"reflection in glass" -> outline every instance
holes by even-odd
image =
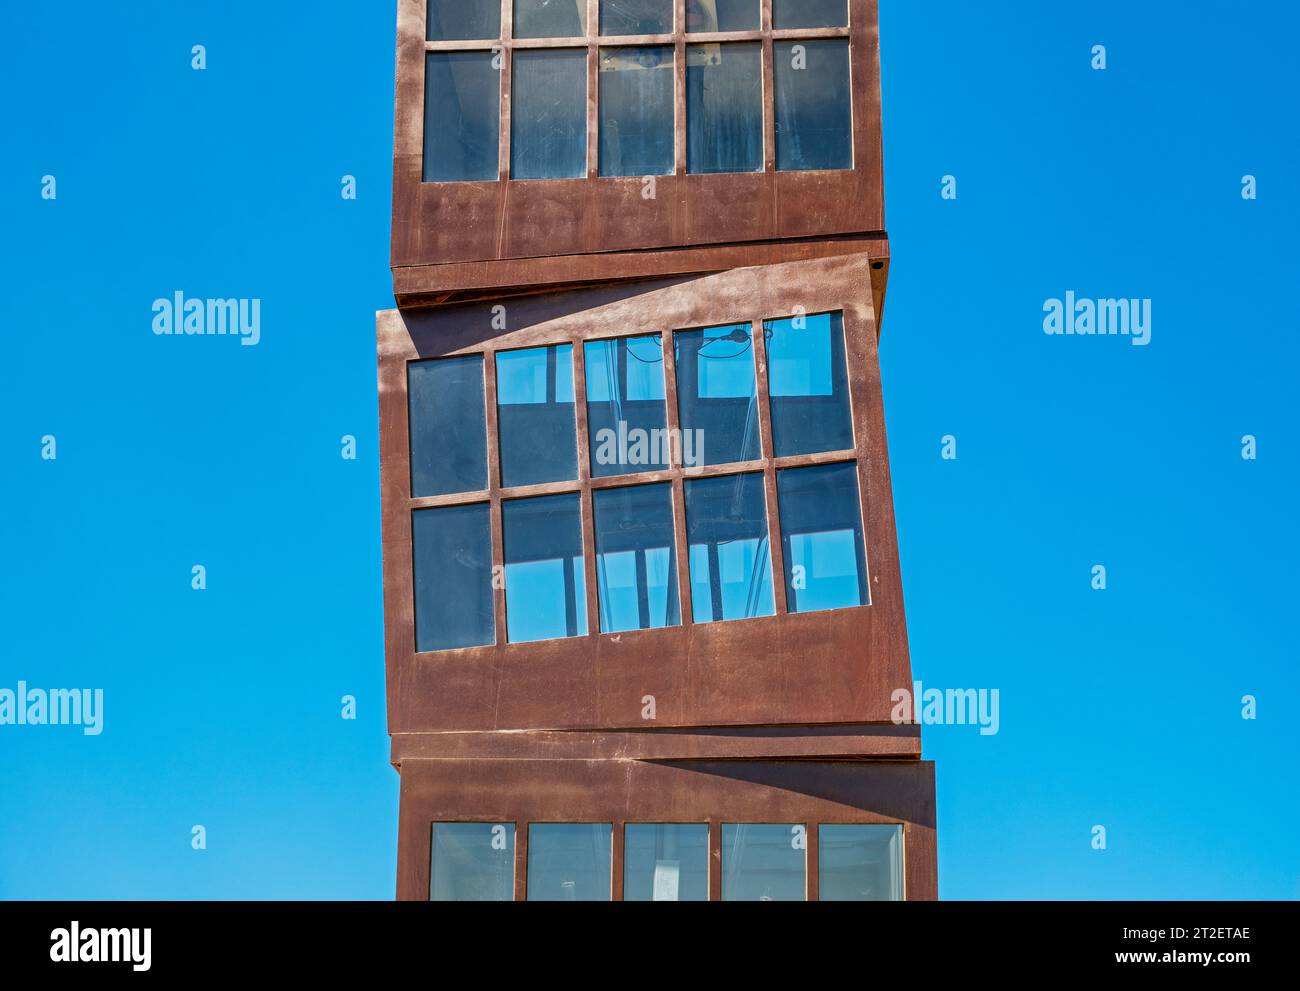
[[[724,32],[758,30],[760,26],[759,0],[686,0],[685,7],[686,29],[688,33]]]
[[[624,847],[624,901],[708,901],[708,824],[629,823],[625,826]]]
[[[495,180],[499,178],[499,131],[500,75],[492,63],[492,51],[466,51],[462,52],[431,52],[426,55],[424,140],[422,181],[429,182]]]
[[[827,824],[819,826],[819,899],[823,901],[898,901],[903,897],[902,829],[900,825],[876,824]]]
[[[774,29],[833,27],[846,27],[848,22],[847,0],[773,0],[773,25]]]
[[[426,39],[432,41],[449,40],[478,40],[499,38],[501,6],[498,0],[427,0]]]
[[[674,167],[674,93],[673,50],[672,46],[646,46],[630,48],[602,48],[600,52],[599,97],[599,174],[603,176],[638,176],[671,174]]]
[[[712,465],[758,459],[759,455],[759,438],[753,351],[750,325],[738,325],[675,332],[674,337],[676,374],[680,427],[683,432],[683,454],[690,439],[694,459],[684,463],[692,465]]]
[[[722,824],[722,901],[801,901],[806,899],[806,827],[797,824]]]
[[[484,503],[417,510],[412,515],[412,526],[415,609],[416,649],[421,652],[487,645],[495,643],[495,626],[491,580],[492,560],[488,505]]]
[[[693,45],[687,47],[687,172],[694,173],[753,172],[763,168],[761,52],[758,42]]]
[[[607,36],[622,35],[648,35],[672,33],[674,0],[600,0],[600,33]]]
[[[586,34],[587,0],[514,0],[513,27],[513,38],[582,37]]]
[[[517,351],[499,352],[496,356],[498,423],[502,486],[516,486],[577,479],[577,470],[572,345],[564,344]]]
[[[487,486],[486,433],[482,355],[472,355],[415,362],[408,364],[408,416],[410,439],[412,496],[419,497],[486,490]]]
[[[684,483],[693,619],[697,623],[773,615],[774,608],[763,475],[755,473],[689,480]]]
[[[514,51],[512,88],[514,103],[511,115],[511,177],[515,179],[547,179],[580,177],[586,174],[586,51],[581,49],[533,49]]]
[[[764,321],[767,347],[773,440],[776,457],[851,449],[854,445],[841,314],[836,313]]]
[[[528,826],[528,846],[527,901],[611,901],[612,853],[612,826],[608,824],[533,823]]]
[[[659,334],[636,337],[586,342],[584,350],[591,474],[596,478],[667,468],[670,447],[666,424],[662,344]]]
[[[856,464],[849,462],[777,471],[778,495],[788,612],[804,612],[865,605],[869,600]]]
[[[679,625],[680,620],[671,489],[669,482],[616,489],[596,490],[593,495],[596,536],[597,568],[601,632],[611,632]]]
[[[511,823],[485,823],[434,823],[432,827],[430,873],[430,901],[513,901],[514,887],[515,824]]]
[[[775,42],[775,129],[777,168],[781,170],[814,170],[847,169],[852,167],[851,98],[849,83],[849,52],[847,39],[812,39],[795,42]],[[796,45],[804,50],[797,63],[793,50]]]
[[[579,636],[587,633],[585,586],[579,496],[574,493],[527,499],[508,500],[502,503],[507,624],[507,640],[512,643]]]

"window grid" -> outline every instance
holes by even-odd
[[[566,38],[513,38],[513,0],[501,0],[501,33],[498,39],[424,41],[425,53],[456,51],[492,51],[501,54],[500,93],[499,181],[511,178],[511,105],[513,54],[516,49],[587,48],[587,118],[586,179],[599,178],[599,54],[601,47],[629,47],[643,45],[672,45],[674,50],[674,176],[686,176],[686,49],[688,45],[749,41],[762,43],[763,174],[776,172],[774,53],[774,42],[851,37],[854,3],[848,3],[848,22],[846,27],[773,29],[772,0],[760,0],[760,30],[748,31],[687,33],[685,26],[685,0],[674,0],[674,31],[670,34],[602,36],[599,32],[599,0],[587,0],[586,35]],[[422,16],[427,16],[427,9],[422,5]],[[850,67],[850,89],[852,93],[852,71]]]
[[[671,483],[680,626],[694,625],[685,493],[686,480],[761,472],[763,477],[774,616],[789,614],[777,482],[781,469],[859,462],[861,455],[856,448],[774,457],[765,321],[789,319],[790,313],[718,323],[748,323],[754,351],[760,458],[750,461],[691,467],[682,465],[683,444],[670,443],[668,469],[599,477],[592,477],[587,410],[585,343],[624,339],[628,334],[554,336],[534,346],[572,344],[574,403],[578,479],[510,487],[502,486],[499,448],[496,353],[520,350],[518,343],[497,349],[487,344],[481,352],[483,361],[488,490],[421,497],[408,496],[408,510],[486,503],[490,506],[490,529],[493,575],[505,574],[503,501],[561,494],[579,493],[586,603],[587,632],[569,639],[579,640],[616,634],[601,633],[593,491],[662,482]],[[659,333],[664,377],[665,426],[669,437],[680,436],[674,341],[677,331],[699,328],[679,327]],[[494,585],[495,647],[510,645],[507,635],[506,594]],[[862,518],[864,543],[869,532],[865,515],[866,490],[859,481],[859,513]],[[871,583],[871,548],[864,545],[867,567],[866,582]],[[848,360],[850,401],[853,405],[853,363]],[[850,330],[846,322],[843,344],[847,360]],[[834,310],[803,314],[810,318]]]

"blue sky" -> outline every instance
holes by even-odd
[[[941,895],[951,898],[1296,898],[1300,888],[1296,647],[1293,564],[1297,556],[1295,228],[1296,86],[1292,45],[1300,17],[1281,1],[1227,11],[1204,0],[1154,10],[1130,3],[919,4],[882,0],[887,210],[893,255],[881,355],[914,674],[928,686],[999,688],[1001,732],[927,727],[924,754],[938,762]],[[105,732],[88,738],[72,728],[0,727],[0,898],[389,898],[394,890],[397,789],[385,738],[373,311],[392,305],[388,257],[394,13],[387,4],[325,1],[309,9],[246,2],[69,4],[58,19],[31,5],[12,10],[0,195],[5,230],[0,322],[9,351],[0,371],[1,569],[0,685],[99,686],[106,692]],[[262,342],[153,336],[151,302],[179,289],[192,296],[261,298]],[[1044,335],[1043,302],[1066,294],[1152,299],[1152,342]],[[1258,200],[1241,199],[1242,175],[1258,176]],[[1242,695],[1258,696],[1258,720],[1241,719]],[[1240,458],[1242,435],[1258,437],[1258,460]],[[341,435],[357,437],[358,460],[340,458]],[[207,46],[207,70],[190,70],[193,44]],[[207,827],[208,849],[190,850],[192,825]],[[45,434],[57,437],[58,461],[39,458]],[[207,590],[190,589],[192,565],[207,567]],[[340,719],[342,695],[357,697],[357,720]],[[1107,46],[1107,69],[1090,69],[1092,45]],[[357,177],[357,200],[339,197],[342,175]],[[1094,564],[1107,567],[1107,590],[1089,587]],[[1092,826],[1106,826],[1108,849],[1091,849]],[[957,200],[940,198],[942,176],[957,178]],[[940,458],[942,436],[957,438],[957,460]],[[57,200],[39,196],[45,174],[57,177]]]

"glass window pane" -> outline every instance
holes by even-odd
[[[663,824],[643,823],[625,825],[624,862],[624,901],[708,901],[708,824]]]
[[[527,899],[531,901],[607,901],[612,899],[612,826],[608,824],[579,824],[535,823],[528,826],[528,854]]]
[[[427,0],[426,38],[430,41],[496,39],[500,37],[500,20],[501,6],[499,0]]]
[[[605,35],[637,35],[670,34],[673,29],[673,12],[674,0],[600,0],[600,34]]]
[[[600,54],[599,93],[599,171],[601,176],[636,176],[672,174],[674,167],[674,95],[673,48],[668,45],[629,48],[602,48]]]
[[[722,824],[722,901],[801,901],[806,899],[806,827],[797,824]]]
[[[569,37],[584,37],[586,33],[586,14],[587,0],[514,0],[513,38]]]
[[[686,31],[694,33],[759,30],[760,25],[759,0],[685,0]]]
[[[586,51],[578,49],[515,50],[512,85],[514,103],[511,116],[511,177],[515,179],[546,179],[582,177],[586,172]]]
[[[419,497],[486,490],[487,486],[486,453],[486,425],[483,378],[483,359],[481,354],[409,363],[408,368],[408,417],[410,437],[412,495]]]
[[[685,493],[693,619],[697,623],[773,615],[774,608],[763,475],[751,473],[685,481]]]
[[[687,170],[691,173],[752,172],[762,170],[763,164],[761,53],[759,43],[740,43],[693,45],[687,47]]]
[[[574,493],[529,499],[509,500],[502,503],[508,641],[513,643],[585,635],[587,631],[585,589],[579,495]]]
[[[513,901],[514,889],[515,824],[511,823],[433,823],[430,874],[430,901]]]
[[[585,373],[591,472],[594,477],[604,477],[667,468],[670,451],[666,423],[662,344],[659,334],[638,337],[586,342],[584,346]]]
[[[488,504],[475,504],[417,510],[412,514],[415,597],[415,619],[417,650],[423,652],[494,644],[495,626],[491,580],[492,560]]]
[[[851,449],[854,445],[841,314],[837,313],[764,321],[769,371],[773,441],[776,456],[783,456]]]
[[[467,51],[463,52],[434,52],[426,54],[425,111],[423,150],[423,182],[494,180],[499,178],[500,79],[498,70],[492,66],[493,52]]]
[[[773,0],[773,25],[775,29],[830,27],[845,27],[848,23],[847,0]]]
[[[897,825],[827,824],[819,826],[819,899],[823,901],[894,901],[903,899],[902,827]]]
[[[676,332],[674,336],[679,419],[682,436],[683,465],[691,466],[722,464],[756,459],[760,456],[757,404],[751,329],[747,323],[727,326]]]
[[[788,611],[793,613],[866,605],[869,598],[856,467],[852,462],[777,471],[778,497],[782,536]]]
[[[498,423],[502,486],[516,486],[577,479],[577,463],[572,356],[572,346],[567,344],[500,353],[496,356]]]
[[[595,491],[594,497],[599,605],[602,633],[680,625],[680,611],[677,582],[671,484],[664,483]]]
[[[777,168],[783,170],[823,170],[852,168],[851,98],[849,84],[849,54],[847,38],[774,42],[776,104],[775,121]]]

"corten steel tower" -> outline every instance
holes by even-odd
[[[937,895],[933,764],[921,761],[920,728],[891,722],[892,692],[912,687],[876,350],[890,254],[884,229],[876,0],[399,0],[392,263],[397,309],[378,314],[388,724],[401,784],[398,897],[409,899],[926,899]]]

